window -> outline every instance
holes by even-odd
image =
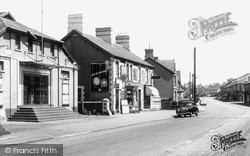
[[[116,78],[119,78],[119,62],[116,62],[116,72],[115,70],[116,74],[115,72]]]
[[[15,49],[19,49],[20,51],[20,35],[19,34],[15,34]]]
[[[62,82],[62,95],[63,105],[69,105],[69,71],[61,71],[61,75],[63,79]]]
[[[2,61],[0,61],[0,71],[3,71],[4,69],[4,62]]]
[[[42,55],[44,55],[44,42],[42,40],[40,43],[40,50]]]
[[[129,76],[129,65],[127,63],[127,75],[128,81],[130,77]]]
[[[33,52],[33,42],[32,38],[28,38],[28,50],[29,52]]]
[[[139,81],[141,81],[141,67],[139,67]]]
[[[148,73],[148,69],[146,69],[146,83],[148,83],[148,77],[149,77]]]
[[[130,65],[130,80],[132,80],[132,65]]]
[[[55,51],[54,44],[51,44],[50,49],[51,56],[54,57],[55,56],[55,52],[54,49]]]

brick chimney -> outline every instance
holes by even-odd
[[[153,49],[145,49],[145,59],[149,57],[153,58],[154,59],[153,53]]]
[[[118,34],[116,37],[116,44],[119,44],[120,45],[125,49],[129,51],[130,51],[129,39],[130,41],[129,35],[122,35]]]
[[[96,28],[96,37],[98,37],[102,39],[108,43],[112,44],[111,43],[111,31],[112,33],[111,27],[102,27],[100,28]]]
[[[81,29],[83,29],[82,24],[83,23],[82,20],[83,17],[82,14],[70,14],[68,17],[68,33],[72,31],[73,29],[77,30],[82,33],[83,30]]]

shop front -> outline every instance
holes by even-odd
[[[151,86],[145,86],[145,102],[144,107],[145,107],[151,110],[160,110],[161,108],[161,98],[160,98],[158,90],[155,87]]]

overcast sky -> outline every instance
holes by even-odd
[[[249,6],[247,0],[188,0],[177,0],[173,1],[167,0],[43,0],[43,32],[46,34],[59,40],[67,34],[68,18],[68,14],[83,14],[83,32],[95,36],[95,28],[100,27],[112,27],[113,43],[115,36],[119,33],[127,33],[130,37],[130,48],[132,52],[144,59],[145,49],[148,48],[150,42],[150,48],[154,49],[154,55],[159,57],[160,60],[169,59],[175,59],[177,65],[177,69],[181,71],[182,83],[187,83],[189,80],[189,72],[193,72],[193,51],[195,46],[197,49],[197,83],[201,83],[205,85],[212,83],[221,83],[230,78],[236,78],[249,72],[250,48],[249,44],[250,28],[250,22],[249,18],[250,12]],[[203,37],[196,40],[192,40],[187,36],[190,29],[188,23],[190,19],[200,17],[206,19],[228,12],[232,13],[229,17],[231,21],[238,24],[234,28],[234,33],[221,36],[209,42]],[[41,14],[42,0],[6,0],[1,2],[1,11],[9,11],[17,21],[41,32]]]

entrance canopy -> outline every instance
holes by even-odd
[[[148,96],[152,95],[155,96],[159,96],[159,92],[158,91],[155,87],[150,86],[146,86],[146,95]]]
[[[54,64],[47,64],[38,62],[28,61],[20,61],[20,65],[33,67],[38,68],[48,69],[55,68],[58,66]]]

